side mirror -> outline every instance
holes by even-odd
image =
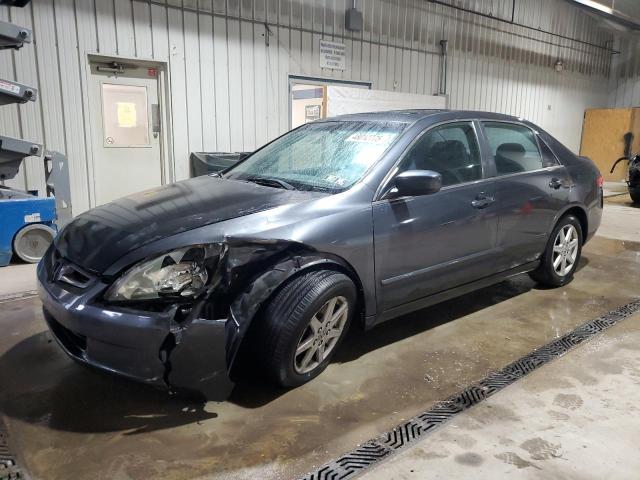
[[[396,196],[418,196],[429,195],[438,192],[442,187],[442,178],[440,174],[434,171],[428,170],[409,170],[403,172],[396,176],[394,180],[397,191]]]

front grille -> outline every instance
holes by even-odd
[[[48,273],[48,278],[50,282],[59,283],[81,290],[87,288],[93,282],[94,277],[79,267],[73,264],[60,255],[57,249],[53,248],[48,264],[50,265]]]
[[[82,289],[87,287],[91,282],[91,277],[85,274],[74,267],[70,265],[62,265],[57,275],[56,280],[73,286]]]

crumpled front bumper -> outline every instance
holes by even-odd
[[[83,290],[55,280],[51,271],[51,262],[47,255],[38,266],[38,287],[46,321],[52,334],[64,351],[76,361],[116,374],[157,387],[200,394],[211,400],[221,400],[227,398],[233,386],[228,376],[225,345],[225,320],[209,320],[197,317],[198,309],[194,309],[194,315],[187,315],[179,322],[175,320],[177,308],[168,308],[161,312],[151,312],[104,305],[99,300],[107,286],[97,278]]]

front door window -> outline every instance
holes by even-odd
[[[410,170],[430,170],[442,174],[442,186],[447,186],[479,180],[482,178],[482,163],[479,148],[474,129],[470,121],[461,123],[449,124],[429,130],[413,145],[401,162],[399,172]]]

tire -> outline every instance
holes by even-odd
[[[13,242],[13,251],[23,261],[29,263],[37,263],[42,257],[55,237],[56,231],[47,225],[34,223],[26,225],[19,230],[14,237]]]
[[[640,187],[638,188],[629,189],[630,196],[633,204],[640,205]]]
[[[259,364],[263,366],[268,377],[279,386],[292,387],[301,385],[316,377],[327,367],[344,337],[355,312],[357,295],[355,286],[349,278],[341,273],[323,270],[311,272],[295,278],[277,293],[266,307],[259,321],[258,333],[254,338]],[[334,328],[330,328],[323,314],[332,306],[336,319]],[[304,344],[310,347],[296,356],[296,350]],[[312,355],[306,365],[302,365],[307,355]],[[339,309],[345,305],[345,310],[338,317]],[[325,348],[324,355],[320,351],[320,344]],[[323,321],[319,322],[315,315],[318,315]]]
[[[540,266],[535,270],[529,274],[533,280],[544,286],[551,287],[559,287],[565,285],[571,281],[580,260],[583,241],[582,227],[578,219],[573,215],[569,214],[561,218],[554,228],[550,236],[545,250],[541,258]],[[566,240],[567,235],[571,235],[569,243],[563,241],[562,234]]]

